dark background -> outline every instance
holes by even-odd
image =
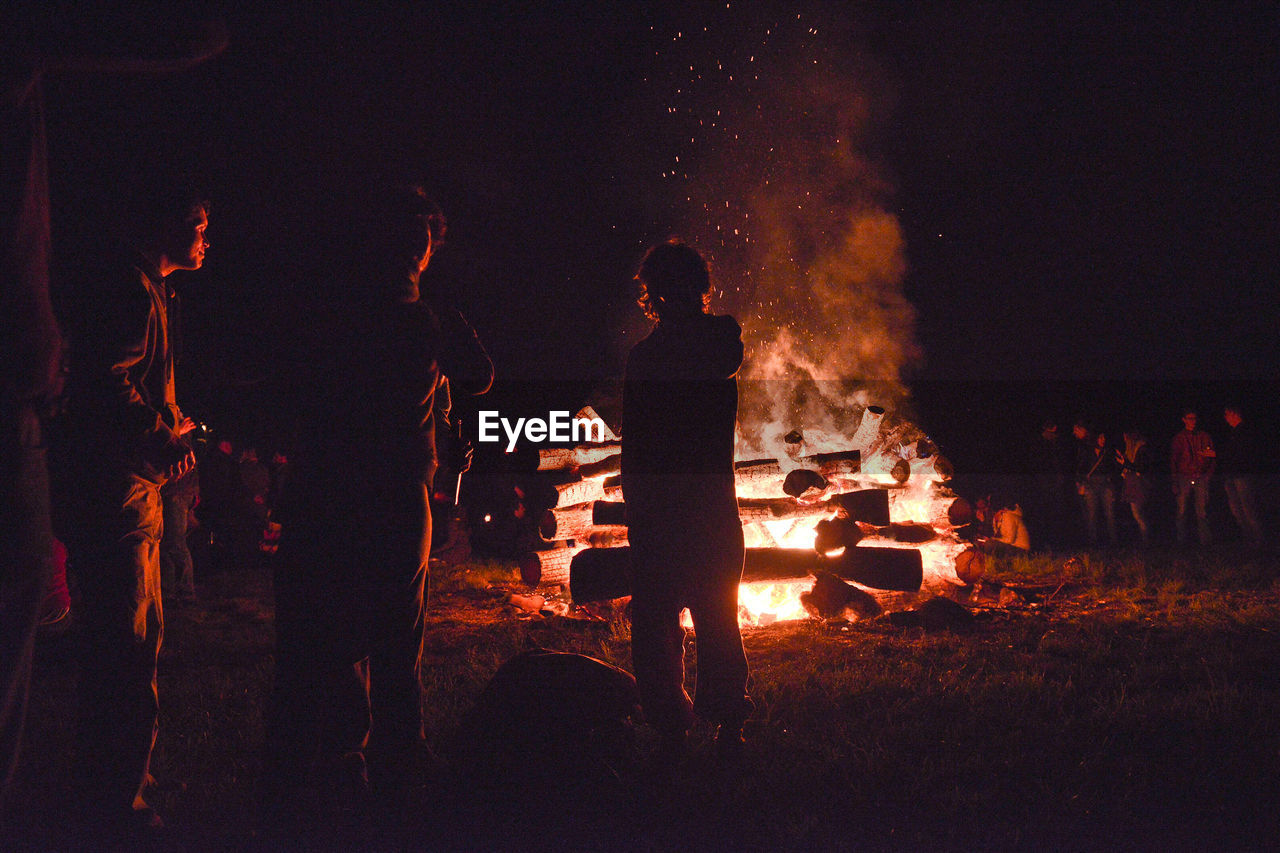
[[[325,5],[251,15],[216,5],[124,18],[42,8],[34,23],[39,37],[56,44],[65,32],[111,53],[165,49],[194,22],[223,20],[231,46],[197,69],[161,78],[62,74],[46,81],[59,287],[74,291],[89,250],[119,222],[118,201],[144,174],[192,169],[203,176],[213,200],[206,269],[184,277],[186,329],[181,395],[202,419],[263,443],[285,442],[291,375],[307,357],[306,333],[314,312],[342,291],[351,212],[366,188],[382,181],[421,180],[449,212],[451,236],[427,276],[454,295],[489,347],[500,378],[488,407],[534,413],[576,407],[620,375],[626,351],[644,332],[630,277],[645,246],[669,234],[696,231],[681,182],[664,177],[687,129],[664,110],[687,64],[761,62],[776,79],[804,61],[874,94],[858,143],[876,170],[879,194],[903,226],[908,267],[902,286],[914,308],[922,359],[904,367],[921,421],[965,471],[1015,466],[1046,414],[1066,422],[1079,413],[1111,428],[1138,424],[1161,446],[1178,427],[1181,405],[1199,406],[1204,424],[1218,430],[1222,402],[1239,398],[1273,436],[1278,395],[1275,289],[1280,254],[1278,13],[1275,4],[829,4],[727,3]],[[690,73],[703,104],[754,97],[739,81],[721,90]],[[720,188],[736,205],[742,186]]]

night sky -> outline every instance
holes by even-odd
[[[746,3],[488,4],[320,5],[320,11],[248,15],[200,7],[226,22],[230,48],[198,69],[165,78],[56,77],[47,82],[55,234],[62,287],[73,287],[80,249],[111,224],[114,191],[157,164],[203,173],[213,202],[207,267],[186,280],[189,390],[216,418],[228,399],[273,398],[315,306],[342,288],[346,211],[373,181],[420,180],[451,218],[449,242],[427,275],[456,297],[492,352],[503,391],[555,380],[546,404],[571,408],[598,382],[619,376],[626,351],[644,331],[629,279],[645,246],[672,233],[685,235],[711,256],[724,292],[718,304],[743,319],[760,359],[763,324],[830,328],[835,338],[859,334],[859,320],[832,316],[849,307],[786,279],[786,264],[821,258],[833,243],[819,232],[855,208],[897,225],[901,239],[871,301],[904,351],[893,359],[931,417],[945,407],[1018,409],[1009,429],[1024,430],[1046,406],[1045,392],[1030,380],[1062,380],[1058,414],[1142,400],[1143,416],[1174,431],[1183,380],[1203,380],[1191,396],[1209,406],[1242,392],[1265,410],[1280,355],[1273,293],[1280,261],[1280,155],[1275,136],[1280,89],[1280,14],[1274,4],[995,4]],[[117,48],[170,31],[150,17],[120,23],[65,19],[66,26],[117,37]],[[762,223],[761,208],[778,209],[780,185],[793,194],[812,184],[817,212]],[[858,292],[858,276],[833,285]]]

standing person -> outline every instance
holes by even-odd
[[[1071,515],[1070,492],[1072,465],[1072,452],[1054,419],[1046,419],[1031,451],[1031,462],[1034,479],[1034,504],[1028,508],[1030,520],[1034,524],[1047,547],[1062,547],[1068,543],[1067,522]]]
[[[1248,546],[1255,549],[1261,548],[1263,544],[1263,531],[1259,521],[1255,495],[1256,491],[1253,475],[1261,450],[1251,426],[1245,419],[1241,407],[1236,404],[1229,404],[1224,411],[1224,418],[1230,429],[1217,460],[1231,512],[1240,528]]]
[[[207,249],[208,204],[200,195],[181,188],[168,188],[146,199],[138,215],[136,249],[108,261],[81,298],[70,324],[72,334],[66,436],[67,517],[63,537],[82,593],[79,706],[76,771],[83,816],[88,824],[127,831],[161,824],[142,796],[159,719],[155,666],[163,632],[160,560],[163,484],[188,472],[196,459],[184,435],[195,425],[177,409],[168,324],[168,275],[178,270],[199,270]]]
[[[0,36],[7,58],[0,75],[0,520],[0,828],[5,824],[6,795],[16,769],[26,718],[34,643],[41,605],[52,569],[53,539],[50,520],[48,467],[40,414],[56,391],[61,336],[52,311],[49,286],[50,224],[41,70],[37,62],[25,66],[19,59],[29,53],[11,31]]]
[[[1146,507],[1151,491],[1151,455],[1145,437],[1135,430],[1129,430],[1124,433],[1124,449],[1116,449],[1117,460],[1121,467],[1122,485],[1122,497],[1129,506],[1133,517],[1138,527],[1142,546],[1147,547],[1150,543],[1150,525]]]
[[[1100,513],[1106,521],[1108,544],[1113,547],[1118,543],[1114,513],[1116,496],[1115,481],[1119,468],[1113,450],[1109,448],[1106,433],[1092,434],[1086,424],[1078,423],[1075,428],[1076,436],[1080,441],[1076,463],[1077,490],[1082,500],[1082,508],[1089,544],[1096,547],[1100,541],[1098,522]]]
[[[739,326],[731,316],[708,313],[711,288],[708,266],[696,250],[676,240],[649,249],[638,272],[641,305],[656,324],[651,334],[631,350],[624,385],[622,474],[633,559],[632,638],[634,667],[646,719],[660,731],[672,752],[680,750],[695,713],[718,727],[717,748],[728,757],[741,752],[743,724],[754,708],[747,694],[748,668],[738,625],[738,593],[745,552],[736,499],[733,459],[737,405],[737,375],[744,355]],[[684,634],[679,614],[689,608],[697,638],[698,659],[696,701],[692,703],[684,688]]]
[[[1171,467],[1173,491],[1176,498],[1176,524],[1177,540],[1180,545],[1188,544],[1187,519],[1193,492],[1199,544],[1203,547],[1212,543],[1212,533],[1207,517],[1209,483],[1215,469],[1216,455],[1211,437],[1205,432],[1197,428],[1197,413],[1191,409],[1185,409],[1182,418],[1184,428],[1175,435],[1171,444]]]
[[[323,355],[294,459],[281,510],[282,533],[275,573],[277,649],[275,683],[268,715],[266,815],[288,822],[301,818],[302,793],[313,768],[340,808],[352,808],[371,793],[387,806],[409,808],[404,799],[422,785],[431,757],[425,743],[420,676],[424,604],[432,526],[428,494],[437,466],[437,390],[445,374],[456,392],[483,394],[491,384],[494,369],[475,332],[458,311],[434,293],[420,290],[421,277],[445,236],[444,216],[419,188],[408,188],[374,200],[367,262],[368,286],[354,289]]]

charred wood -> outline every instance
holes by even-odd
[[[890,523],[888,491],[880,489],[865,489],[834,496],[831,500],[838,507],[841,517],[883,526]]]
[[[851,612],[862,618],[872,618],[881,612],[881,607],[872,595],[854,586],[827,572],[819,572],[816,577],[814,587],[808,592],[801,594],[800,600],[806,611],[812,616],[825,619],[846,616]]]
[[[593,511],[592,522],[596,525],[626,525],[627,521],[625,503],[618,501],[597,501],[592,504]]]

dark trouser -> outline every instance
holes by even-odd
[[[735,511],[731,524],[714,524],[682,536],[662,526],[633,521],[630,534],[634,575],[631,609],[633,666],[646,720],[663,732],[675,734],[689,730],[695,713],[713,724],[740,725],[755,707],[747,695],[748,667],[738,624],[738,593],[744,557],[742,530]],[[684,630],[679,624],[680,612],[688,606],[694,625],[697,649],[696,702],[691,702],[684,688]]]
[[[1256,507],[1254,484],[1251,477],[1243,476],[1229,476],[1224,479],[1224,487],[1228,500],[1229,508],[1248,544],[1253,547],[1261,547],[1263,540],[1263,534]]]
[[[52,537],[50,526],[48,475],[39,422],[30,406],[4,411],[0,427],[0,536],[0,820],[5,806],[5,795],[16,767],[26,717],[34,641],[40,608],[51,567]]]
[[[1088,479],[1085,483],[1081,494],[1082,508],[1089,544],[1095,546],[1100,543],[1099,514],[1105,519],[1108,544],[1115,546],[1117,542],[1117,534],[1115,518],[1115,505],[1116,493],[1114,485],[1106,478],[1094,476]]]
[[[160,557],[163,582],[179,599],[193,599],[195,595],[193,562],[187,539],[189,514],[199,492],[193,487],[194,477],[189,474],[162,488],[163,513],[163,535],[160,548]]]
[[[337,529],[308,520],[285,527],[275,577],[277,650],[274,687],[267,723],[267,772],[278,793],[302,783],[313,761],[332,763],[352,754],[366,754],[374,787],[392,788],[413,783],[424,744],[420,668],[431,521],[424,487],[401,495],[400,506],[384,504],[384,513],[357,512]]]
[[[142,792],[157,731],[158,703],[155,668],[163,634],[159,551],[163,525],[160,486],[137,475],[118,473],[78,482],[74,511],[65,534],[70,569],[78,576],[82,597],[79,615],[81,630],[76,782],[86,807],[109,819],[126,815],[131,808],[143,808]]]

